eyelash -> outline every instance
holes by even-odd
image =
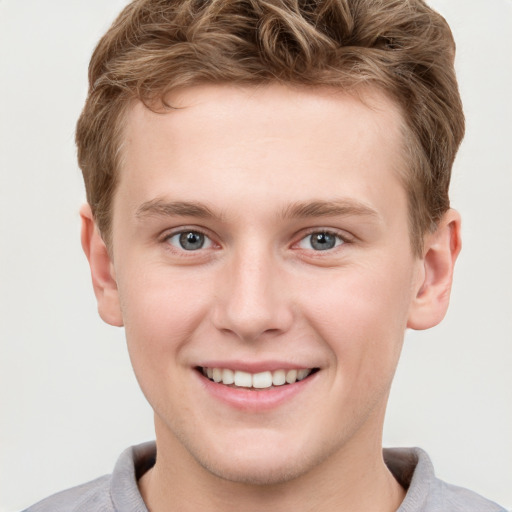
[[[208,249],[215,245],[215,243],[210,235],[203,230],[195,228],[186,228],[166,233],[162,238],[162,242],[165,243],[168,249],[174,252],[178,252],[183,255],[189,253],[191,257],[195,253],[202,252],[201,249]],[[330,253],[337,248],[352,241],[350,238],[335,231],[327,229],[315,228],[302,235],[300,239],[291,246],[296,247],[319,255],[324,252]],[[195,234],[204,237],[203,243],[196,249],[187,250],[183,246],[179,247],[170,242],[174,237]],[[314,248],[308,247],[301,247],[301,243],[308,243],[308,238],[310,244],[314,243],[311,237],[314,235],[321,235],[326,238],[330,237],[334,238],[334,246],[315,250]],[[318,238],[318,243],[329,243]]]
[[[211,236],[203,230],[196,228],[182,228],[177,231],[168,232],[164,234],[162,238],[162,242],[166,244],[169,249],[175,252],[186,253],[192,254],[199,251],[201,249],[205,249],[209,248],[215,244]],[[201,235],[204,239],[204,244],[209,244],[205,248],[203,244],[196,250],[188,250],[182,247],[171,244],[171,240],[175,237],[185,235],[192,234]]]
[[[308,248],[303,248],[306,250],[310,250],[315,253],[331,252],[338,247],[351,242],[351,241],[348,237],[337,232],[332,230],[326,229],[321,229],[315,228],[306,233],[295,245],[299,246],[301,243],[305,242],[309,239],[311,244],[313,235],[321,235],[329,237],[333,237],[335,245],[331,247],[316,250]]]

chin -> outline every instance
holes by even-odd
[[[251,462],[234,460],[227,464],[209,461],[205,463],[198,461],[206,470],[217,477],[230,482],[248,485],[261,486],[268,486],[280,484],[290,481],[296,478],[307,471],[303,464],[299,463],[280,464],[276,466],[275,460],[266,462],[260,461],[256,464]]]
[[[288,446],[284,442],[271,444],[253,443],[250,450],[247,443],[238,450],[233,444],[229,449],[221,450],[202,450],[198,453],[189,452],[200,466],[217,477],[230,482],[249,485],[266,486],[281,484],[295,479],[308,472],[323,462],[329,455],[329,451],[324,454],[322,449],[317,453],[305,453],[303,443],[296,447]]]

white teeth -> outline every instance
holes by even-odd
[[[297,370],[293,369],[294,370],[289,370],[286,374],[286,382],[289,384],[295,383],[297,379]]]
[[[240,387],[261,389],[265,389],[274,386],[280,386],[286,384],[293,384],[298,381],[302,380],[312,373],[313,369],[295,369],[287,370],[281,369],[273,371],[266,371],[254,374],[238,370],[234,371],[230,369],[214,368],[202,368],[202,374],[217,383],[221,383],[227,385],[234,385]]]
[[[272,374],[269,370],[265,372],[257,373],[252,376],[252,387],[261,389],[264,388],[268,388],[272,386]]]
[[[234,382],[236,386],[243,387],[252,387],[252,375],[249,373],[238,370],[234,372]]]
[[[234,373],[232,370],[228,369],[224,369],[222,373],[222,382],[227,385],[232,384],[235,382],[234,377]]]
[[[302,369],[297,371],[297,380],[302,380],[306,377],[308,376],[311,371],[311,370],[306,369]]]
[[[277,370],[272,373],[272,385],[277,386],[279,386],[285,384],[286,380],[286,375],[284,370]]]

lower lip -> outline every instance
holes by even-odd
[[[232,407],[243,410],[255,412],[269,410],[278,407],[293,398],[298,394],[306,390],[316,379],[319,372],[313,374],[304,379],[293,384],[289,384],[263,389],[256,390],[247,388],[240,388],[230,387],[210,380],[198,372],[196,372],[205,390],[216,398]]]

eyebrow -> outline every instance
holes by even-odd
[[[337,200],[315,200],[311,201],[295,202],[287,206],[281,211],[279,216],[284,219],[296,218],[301,219],[316,217],[339,216],[365,216],[379,218],[379,215],[376,210],[362,203],[348,199],[341,199]],[[217,218],[221,218],[223,215],[217,215],[207,206],[202,203],[193,201],[167,201],[160,199],[154,199],[144,203],[136,209],[135,217],[139,219],[154,216],[166,217],[171,216],[187,216],[205,219]]]
[[[296,202],[286,207],[282,212],[281,216],[284,218],[306,218],[315,217],[338,216],[365,216],[379,218],[378,212],[365,204],[349,199],[340,199],[338,200],[319,200],[300,202]]]
[[[143,203],[143,204],[138,207],[135,214],[136,218],[142,219],[149,216],[188,216],[200,218],[209,218],[218,217],[205,205],[201,203],[193,201],[165,201],[161,199],[154,199]]]

